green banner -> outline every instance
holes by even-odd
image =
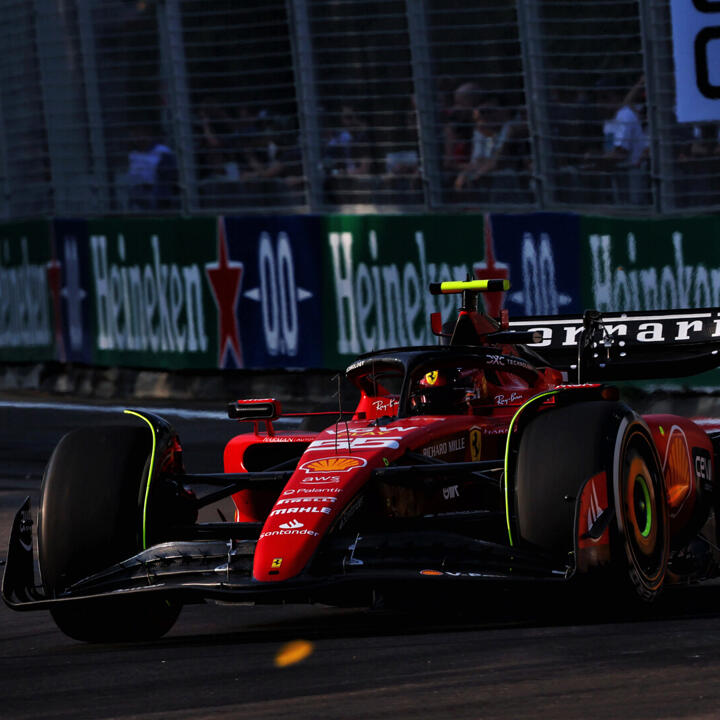
[[[582,292],[584,305],[602,311],[640,310],[720,307],[720,217],[709,216],[661,220],[623,219],[600,217],[581,218],[582,260]],[[666,382],[653,381],[651,385],[677,384],[687,387],[717,389],[720,385],[720,369],[703,374]]]
[[[42,361],[53,360],[55,356],[55,332],[58,326],[55,322],[56,310],[59,299],[59,279],[51,241],[50,222],[43,220],[4,224],[0,230],[0,361]]]
[[[483,215],[451,216],[341,216],[326,217],[324,233],[324,329],[326,366],[343,367],[361,353],[392,346],[433,344],[437,341],[430,331],[429,318],[431,312],[441,312],[444,320],[453,316],[458,303],[458,296],[431,296],[427,291],[429,283],[467,277],[484,259]]]
[[[175,368],[209,368],[217,365],[217,324],[209,321],[217,314],[206,277],[206,264],[216,261],[217,251],[216,231],[217,221],[213,218],[187,218],[183,219],[132,219],[88,221],[91,306],[93,310],[94,361],[99,364]]]
[[[514,318],[527,314],[581,313],[585,307],[607,312],[720,306],[720,216],[654,220],[609,218],[553,213],[488,215],[355,215],[213,218],[140,218],[40,220],[3,225],[0,231],[0,362],[72,361],[99,365],[158,368],[291,367],[343,368],[361,353],[397,346],[435,345],[428,318],[437,311],[445,321],[454,317],[460,297],[429,295],[429,283],[466,277],[510,279],[511,291],[482,295],[486,310],[496,318],[504,307]],[[693,384],[720,386],[720,370],[693,380]]]
[[[710,216],[662,220],[622,219],[595,217],[581,218],[583,297],[584,306],[604,311],[713,307],[720,307],[720,217]]]

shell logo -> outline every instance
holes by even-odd
[[[363,467],[367,464],[366,460],[362,458],[349,456],[333,456],[310,461],[306,462],[299,467],[307,473],[347,472],[353,469]]]

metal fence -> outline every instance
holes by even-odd
[[[717,123],[693,124],[676,122],[670,0],[247,0],[0,0],[0,217],[253,212],[357,212],[567,209],[649,215],[720,210],[720,139]]]

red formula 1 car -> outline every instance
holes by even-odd
[[[670,415],[640,415],[618,399],[618,389],[604,382],[618,379],[686,374],[717,366],[720,311],[711,310],[538,318],[509,323],[506,316],[492,319],[477,309],[478,292],[507,289],[506,280],[436,283],[431,293],[461,293],[462,307],[452,328],[443,328],[438,315],[431,320],[441,345],[392,349],[361,356],[345,373],[360,394],[357,408],[320,431],[282,430],[277,400],[240,400],[229,405],[229,417],[254,424],[254,431],[234,437],[224,449],[224,474],[186,475],[179,438],[167,422],[147,412],[128,411],[130,425],[76,430],[65,436],[55,449],[44,474],[37,525],[41,583],[36,585],[29,500],[16,515],[3,584],[4,601],[15,610],[48,608],[62,631],[88,641],[158,637],[171,627],[184,603],[215,599],[226,601],[360,603],[371,596],[399,586],[416,594],[433,588],[493,582],[566,582],[589,577],[649,602],[668,584],[700,580],[718,575],[715,462],[720,436],[720,424]],[[231,495],[236,506],[233,522],[197,522],[198,510]]]

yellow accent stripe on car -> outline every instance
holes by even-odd
[[[126,409],[123,413],[135,416],[147,423],[150,428],[152,436],[152,445],[151,454],[142,512],[142,550],[147,549],[147,512],[149,499],[150,481],[152,477],[156,450],[156,432],[154,427],[148,419],[140,413]]]
[[[505,502],[506,522],[510,547],[514,546],[511,527],[509,500],[509,484],[508,480],[510,443],[512,435],[513,428],[519,416],[526,408],[532,404],[545,399],[548,397],[558,394],[557,390],[537,394],[531,398],[520,407],[513,416],[508,428],[506,443],[504,465],[504,490]]]

